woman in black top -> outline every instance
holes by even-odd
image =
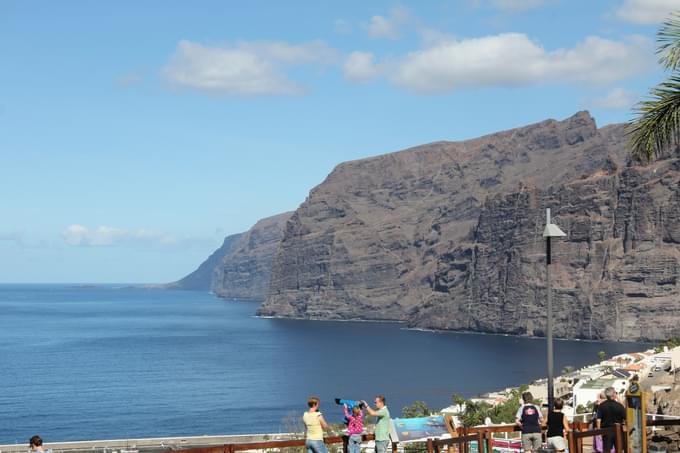
[[[559,452],[564,452],[566,445],[565,436],[569,429],[568,421],[564,414],[561,411],[563,407],[563,399],[557,398],[554,402],[554,406],[553,411],[548,414],[547,423],[547,445],[549,449],[553,449]]]

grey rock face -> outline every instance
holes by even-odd
[[[179,281],[164,286],[169,289],[211,290],[217,295],[224,298],[246,300],[264,300],[270,279],[272,258],[283,236],[284,225],[292,213],[288,212],[260,220],[247,232],[228,236],[221,247],[217,250],[193,272]]]
[[[438,328],[537,335],[544,336],[546,307],[545,266],[545,241],[539,235],[545,223],[544,207],[552,207],[555,221],[568,235],[565,239],[554,241],[552,275],[556,336],[592,339],[647,340],[667,338],[680,333],[680,291],[677,285],[679,269],[680,250],[667,233],[677,228],[680,190],[680,160],[668,160],[646,167],[631,167],[610,174],[599,173],[578,181],[544,190],[531,189],[489,199],[483,207],[477,224],[466,240],[449,253],[440,257],[434,279],[433,297],[411,313],[412,324]]]
[[[264,300],[270,281],[272,258],[278,247],[283,235],[284,227],[292,213],[288,212],[260,220],[248,231],[240,236],[233,248],[214,269],[211,290],[217,295],[224,298],[244,300]]]
[[[238,244],[241,237],[244,233],[231,235],[226,237],[222,246],[210,255],[196,270],[185,277],[175,282],[164,285],[165,289],[170,289],[207,291],[211,289],[213,282],[215,268],[221,263],[224,258],[234,251]]]
[[[374,158],[341,164],[314,190],[287,223],[284,236],[273,261],[270,288],[259,314],[302,318],[403,320],[414,326],[489,332],[543,335],[545,321],[544,254],[542,234],[545,207],[552,207],[555,220],[570,236],[556,248],[554,279],[557,336],[635,340],[669,336],[680,317],[677,300],[677,245],[680,238],[674,165],[668,161],[646,169],[625,169],[625,138],[622,124],[598,129],[588,113],[581,112],[562,122],[552,120],[463,142],[440,142]]]

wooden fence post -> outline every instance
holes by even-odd
[[[492,453],[493,451],[493,437],[491,432],[489,431],[484,431],[485,443],[486,449],[486,453]]]
[[[568,432],[567,433],[567,443],[568,449],[570,453],[576,453],[576,445],[574,436],[573,431],[573,429]]]
[[[623,453],[623,429],[622,424],[616,422],[615,427],[615,445],[616,453]]]

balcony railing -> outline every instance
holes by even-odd
[[[444,452],[471,453],[471,443],[476,443],[478,453],[493,452],[494,433],[512,433],[520,430],[514,423],[505,425],[481,426],[469,428],[459,428],[455,437],[440,439],[429,439],[423,440],[428,453],[440,453]],[[591,430],[588,424],[581,422],[571,423],[571,431],[566,435],[570,453],[584,453],[584,440],[593,439],[599,435],[610,435],[614,437],[614,446],[616,453],[624,453],[626,449],[626,425],[618,424],[612,427]],[[181,450],[181,453],[232,453],[246,451],[263,451],[305,446],[305,439],[293,439],[291,440],[277,440],[261,442],[228,444],[219,446],[194,448]],[[337,445],[342,444],[343,450],[346,453],[348,436],[335,436],[324,438],[324,442],[329,445]],[[680,419],[666,420],[658,420],[650,419],[646,422],[648,427],[657,426],[680,426]],[[374,440],[373,434],[366,434],[361,437],[364,442]],[[393,453],[397,453],[399,449],[399,444],[393,441],[392,446]]]

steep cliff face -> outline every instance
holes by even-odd
[[[221,247],[217,250],[193,272],[179,281],[164,286],[169,289],[198,290],[212,291],[219,296],[224,298],[246,300],[264,300],[270,280],[272,258],[283,236],[283,232],[286,221],[290,218],[292,212],[288,212],[260,220],[247,232],[228,236]]]
[[[244,233],[231,235],[226,237],[221,247],[211,254],[196,270],[185,277],[175,282],[164,285],[165,289],[170,289],[207,291],[211,289],[213,283],[215,268],[223,261],[224,257],[230,255],[236,248],[239,243],[239,240]]]
[[[410,321],[413,325],[436,328],[537,335],[543,335],[546,321],[545,244],[541,234],[545,221],[545,207],[553,207],[554,220],[568,235],[565,239],[554,241],[552,273],[553,283],[554,328],[557,336],[596,339],[651,340],[677,336],[680,332],[680,289],[677,284],[680,272],[680,160],[673,159],[656,163],[652,166],[611,169],[565,185],[555,185],[546,190],[524,189],[508,195],[492,197],[484,204],[477,223],[466,240],[438,258],[431,298],[411,313]]]
[[[284,227],[292,213],[288,212],[260,220],[248,231],[240,236],[234,247],[230,251],[214,269],[211,290],[217,295],[224,298],[244,300],[264,300],[269,286],[271,271],[272,259],[283,236]]]
[[[654,201],[669,203],[668,194],[655,185],[642,199],[640,179],[646,170],[622,171],[626,153],[622,124],[598,129],[589,114],[583,111],[564,121],[549,121],[464,142],[440,142],[374,158],[341,164],[314,190],[287,223],[283,239],[272,264],[271,286],[259,314],[306,318],[407,320],[416,326],[541,335],[545,321],[541,232],[545,206],[552,206],[561,227],[569,229],[569,264],[562,264],[555,281],[559,320],[558,335],[571,337],[636,339],[654,336],[673,328],[653,315],[672,300],[675,289],[675,234],[673,210],[653,213]],[[554,187],[553,198],[539,194],[531,187]],[[579,214],[567,217],[566,205]],[[659,224],[659,216],[667,216],[669,220]],[[490,208],[498,202],[504,210]],[[607,263],[598,269],[597,259]],[[642,323],[634,315],[646,316]]]

